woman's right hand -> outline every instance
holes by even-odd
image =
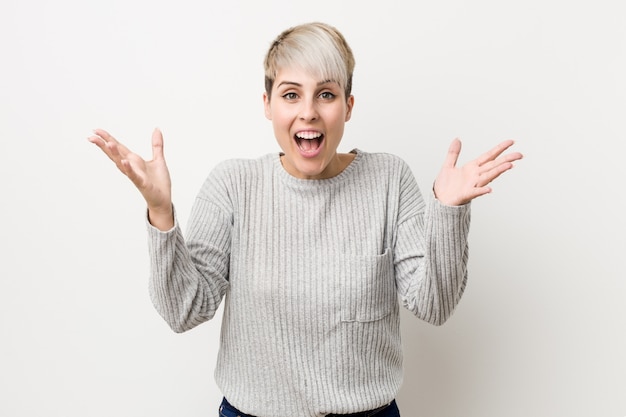
[[[146,161],[119,142],[105,130],[96,129],[93,136],[89,136],[88,140],[98,146],[115,164],[120,171],[129,178],[141,193],[148,206],[148,214],[151,224],[161,230],[169,230],[174,226],[174,222],[171,195],[171,182],[169,172],[164,158],[163,147],[163,137],[160,129],[155,129],[152,135],[152,142],[153,160]]]

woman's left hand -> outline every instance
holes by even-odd
[[[488,185],[495,179],[505,172],[513,168],[513,161],[519,160],[524,156],[518,152],[509,153],[502,155],[504,151],[514,144],[513,140],[504,141],[479,157],[459,168],[456,165],[461,149],[461,143],[460,139],[455,139],[450,145],[447,156],[440,172],[435,181],[434,188],[435,197],[444,205],[455,206],[466,204],[475,198],[491,192],[493,190]]]

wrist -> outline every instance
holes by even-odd
[[[148,207],[148,220],[152,226],[162,231],[166,231],[172,229],[174,226],[174,218],[173,209],[170,204],[169,208],[160,208]]]

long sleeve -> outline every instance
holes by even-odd
[[[411,175],[403,186],[404,190],[401,194],[404,200],[400,205],[400,221],[397,227],[397,234],[394,252],[397,288],[403,305],[419,318],[435,325],[441,325],[450,317],[461,298],[467,282],[468,239],[470,220],[470,205],[454,207],[442,205],[433,196],[425,203]]]
[[[209,199],[218,199],[217,194],[205,193],[197,197],[191,212],[186,242],[177,220],[173,230],[162,232],[148,225],[148,242],[151,264],[150,287],[150,295],[156,309],[175,332],[184,332],[212,318],[217,310],[228,287],[228,267],[232,226],[232,219],[225,209]]]
[[[277,152],[255,160],[229,160],[215,168],[203,185],[194,204],[184,240],[178,224],[168,233],[149,228],[152,267],[151,292],[155,307],[175,331],[184,331],[212,317],[223,299],[224,305],[219,353],[215,371],[216,382],[230,402],[245,413],[262,417],[321,417],[331,413],[347,414],[377,407],[395,398],[402,380],[402,352],[398,293],[405,305],[423,319],[439,325],[449,317],[465,288],[469,207],[444,207],[436,201],[424,202],[408,165],[394,155],[356,151],[354,161],[338,176],[322,180],[306,180],[293,177],[284,170]]]

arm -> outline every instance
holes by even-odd
[[[400,296],[404,305],[418,317],[435,325],[441,325],[449,318],[460,300],[467,282],[468,242],[470,219],[470,202],[475,198],[491,192],[489,183],[513,167],[513,162],[522,158],[522,154],[516,152],[502,155],[514,142],[505,141],[462,167],[456,167],[462,143],[457,139],[452,142],[443,166],[435,182],[434,189],[435,197],[425,204],[412,176],[408,176],[403,186],[401,198],[408,201],[417,200],[412,204],[402,203],[401,207],[414,207],[414,209],[401,212],[394,249],[395,257],[396,279]]]
[[[148,218],[153,225],[161,230],[167,230],[173,228],[174,222],[171,195],[171,182],[163,151],[163,137],[160,130],[155,129],[152,135],[152,141],[153,159],[149,161],[145,160],[118,141],[106,131],[101,129],[95,129],[94,134],[87,139],[98,146],[115,164],[121,173],[128,177],[145,199],[148,207]]]
[[[452,314],[459,302],[466,286],[467,279],[468,239],[470,220],[470,205],[456,207],[444,206],[432,197],[429,202],[417,214],[410,217],[398,226],[396,243],[394,251],[395,257],[396,280],[400,297],[404,306],[419,318],[435,325],[442,325]]]
[[[515,143],[511,140],[504,141],[485,153],[461,167],[456,166],[461,149],[461,143],[459,139],[455,139],[450,145],[447,156],[433,187],[436,198],[445,205],[452,206],[458,206],[466,204],[475,198],[491,192],[492,190],[489,184],[505,172],[513,168],[513,162],[522,159],[523,155],[519,152],[503,153]]]
[[[150,283],[150,295],[155,308],[172,329],[178,333],[186,331],[204,322],[213,318],[228,287],[228,266],[230,250],[231,220],[225,213],[206,200],[197,197],[191,213],[186,242],[177,222],[173,229],[163,232],[149,225],[148,230],[149,251],[151,264]]]
[[[231,220],[225,212],[209,205],[205,207],[206,201],[198,199],[192,213],[190,232],[191,244],[186,243],[176,220],[171,198],[171,182],[163,152],[163,136],[157,128],[152,135],[153,160],[146,161],[123,145],[106,131],[97,128],[88,140],[100,148],[131,181],[144,197],[148,207],[148,239],[151,264],[150,295],[157,310],[175,332],[183,332],[213,317],[226,290],[228,273],[227,262],[229,254]]]

